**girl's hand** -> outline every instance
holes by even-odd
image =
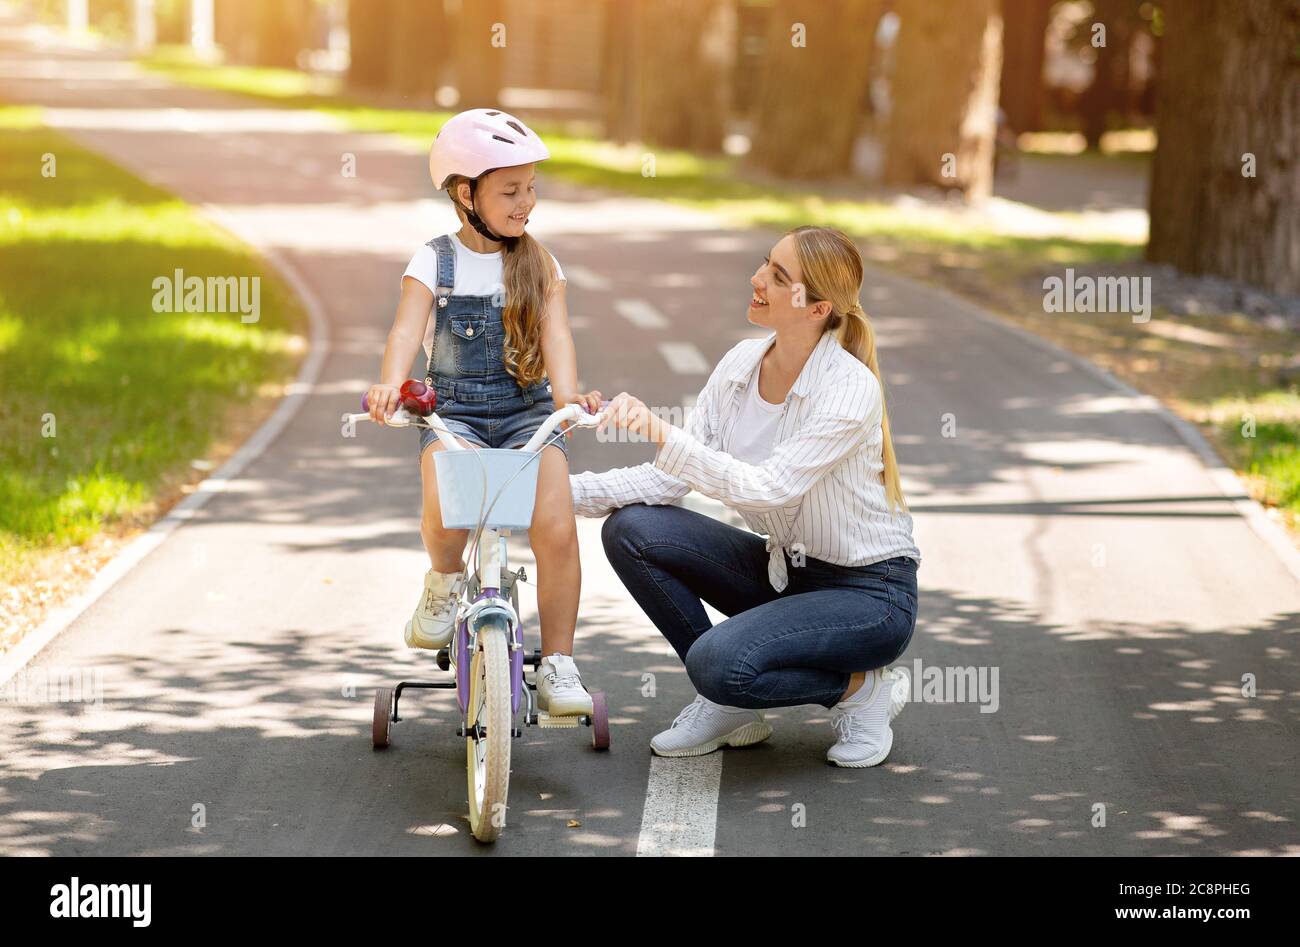
[[[597,389],[590,392],[570,395],[562,395],[555,400],[556,408],[560,409],[569,404],[577,404],[581,406],[590,414],[599,413],[603,395]],[[571,427],[565,431],[565,437],[570,438],[574,435]]]
[[[370,417],[378,423],[384,423],[396,410],[400,405],[400,389],[394,386],[381,384],[371,386],[367,394],[367,399]]]
[[[647,440],[661,445],[666,441],[671,425],[653,414],[643,402],[623,391],[612,400],[601,423],[597,427],[597,431],[603,431],[607,425],[612,424],[616,427],[624,429]]]

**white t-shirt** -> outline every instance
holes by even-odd
[[[731,442],[728,447],[728,454],[746,463],[757,465],[767,460],[771,453],[778,426],[785,407],[784,403],[772,404],[762,398],[758,383],[761,365],[755,367],[745,392],[741,399],[739,414],[731,433]]]
[[[491,296],[502,292],[504,287],[503,252],[479,253],[464,246],[456,233],[450,235],[455,255],[455,271],[452,295],[477,296]],[[438,283],[437,251],[426,243],[416,251],[403,274],[418,280],[436,294]],[[436,321],[432,316],[431,308],[423,343],[426,357],[431,357],[433,343],[436,333]],[[557,280],[566,280],[557,260],[551,255],[555,268]]]
[[[449,235],[456,256],[453,295],[490,296],[500,291],[504,283],[502,252],[480,253],[465,247],[455,233]],[[432,246],[422,245],[415,253],[402,276],[412,276],[425,285],[433,292],[437,292],[437,252]],[[566,279],[559,264],[552,255],[558,281]]]

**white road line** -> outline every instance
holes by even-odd
[[[668,759],[656,756],[652,757],[642,824],[638,840],[637,856],[680,856],[712,857],[714,850],[723,753],[715,752],[701,757]]]
[[[616,312],[635,326],[644,329],[655,329],[666,328],[669,324],[668,320],[650,303],[641,299],[620,299],[615,301],[614,306]]]
[[[567,280],[582,289],[597,291],[607,291],[612,287],[609,280],[595,271],[579,264],[566,264],[563,268],[564,275]]]
[[[708,374],[711,367],[700,350],[694,345],[690,343],[667,342],[659,344],[658,348],[671,369],[675,372],[681,374]]]

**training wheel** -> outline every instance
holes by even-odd
[[[593,707],[591,718],[592,742],[593,748],[598,751],[608,750],[610,746],[610,738],[607,702],[603,691],[591,692]]]
[[[380,688],[376,691],[374,706],[372,726],[372,742],[375,749],[387,748],[390,744],[390,738],[393,698],[394,692],[392,688]]]

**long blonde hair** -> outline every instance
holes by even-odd
[[[789,231],[794,240],[807,302],[829,301],[833,308],[824,330],[834,332],[842,347],[866,364],[880,382],[883,400],[885,387],[879,368],[874,332],[871,323],[858,298],[864,275],[862,259],[857,247],[847,235],[835,228],[803,226]],[[887,501],[891,514],[907,506],[902,490],[886,406],[882,403],[883,474]]]
[[[555,269],[549,254],[532,236],[525,232],[521,237],[503,240],[503,276],[505,296],[502,318],[505,336],[504,364],[507,371],[521,387],[527,388],[539,383],[546,374],[541,342],[542,338],[541,325],[555,281]],[[454,175],[448,178],[445,187],[463,223],[467,218],[457,196],[459,184],[465,183],[473,186],[473,181],[466,176]]]

